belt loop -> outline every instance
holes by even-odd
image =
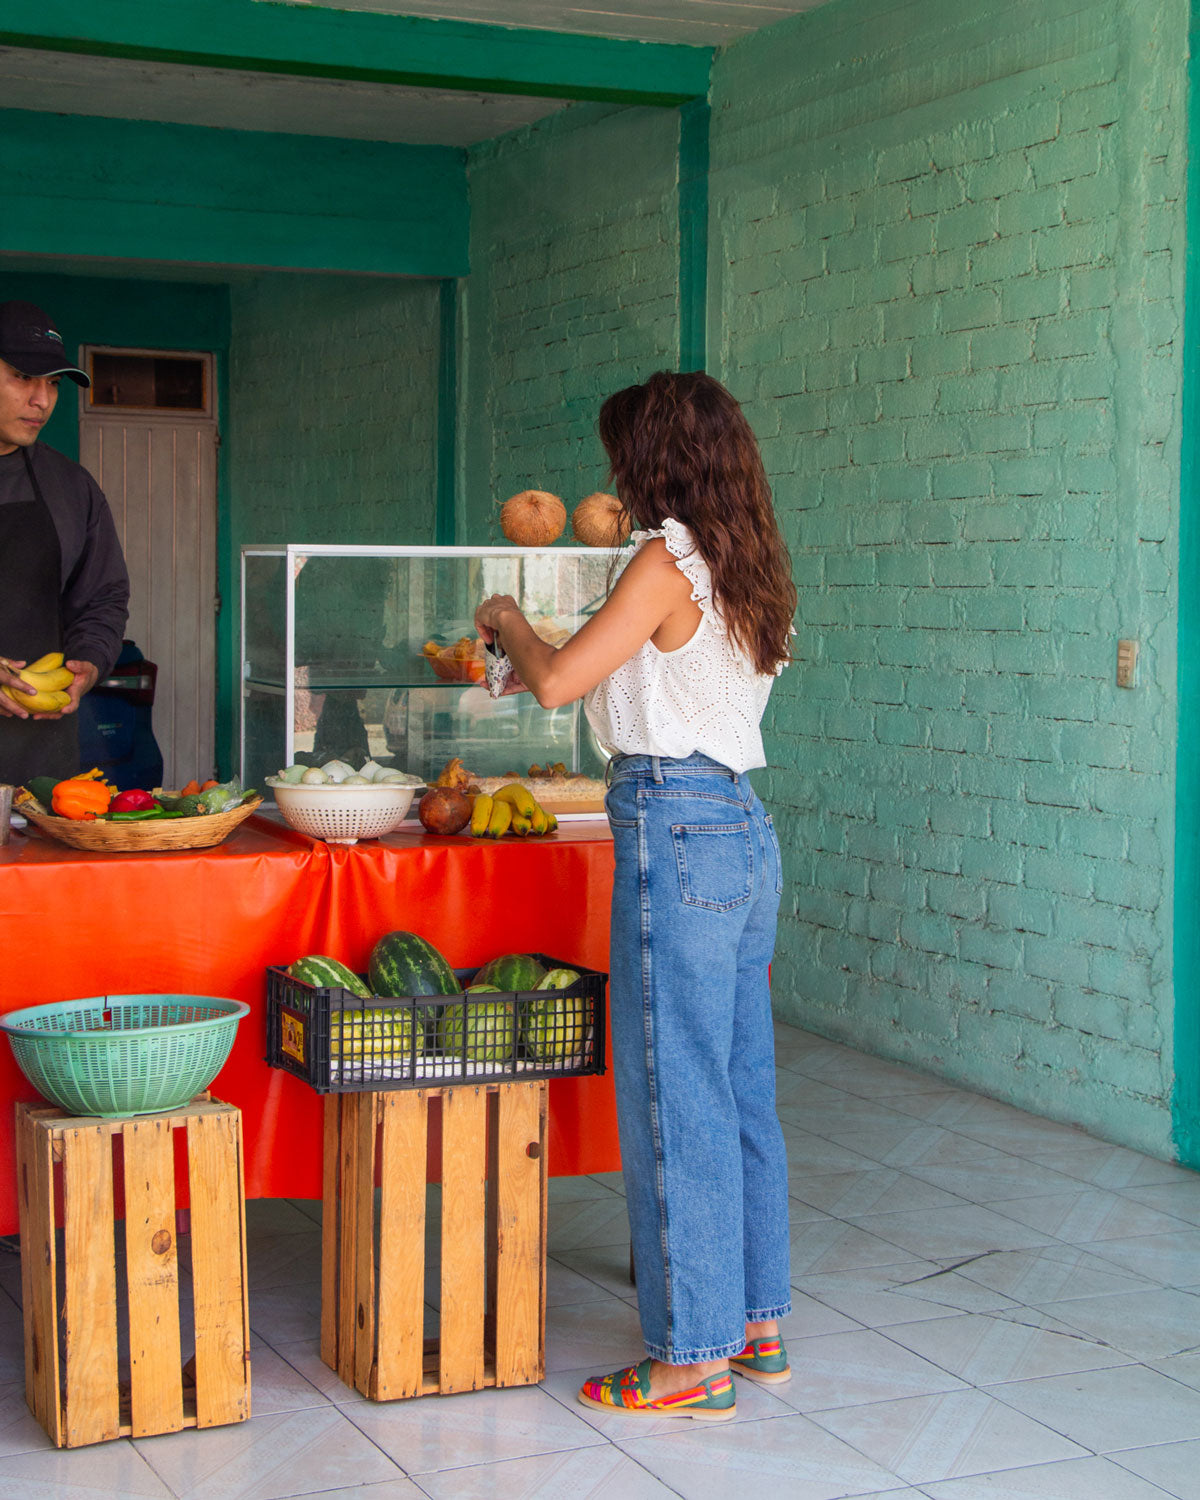
[[[656,784],[663,784],[664,779],[661,767],[661,758],[655,754],[651,759],[653,779]]]

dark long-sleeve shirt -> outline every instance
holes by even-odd
[[[88,470],[39,442],[27,449],[59,539],[61,555],[61,598],[64,629],[63,651],[66,658],[90,661],[96,665],[102,678],[108,674],[120,653],[128,611],[129,579],[109,504]],[[21,449],[0,457],[0,505],[33,499]]]

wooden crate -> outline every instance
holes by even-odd
[[[28,1404],[55,1444],[62,1447],[245,1421],[250,1413],[241,1111],[203,1095],[177,1112],[119,1120],[71,1117],[51,1106],[17,1103],[16,1123],[26,1390]],[[185,1133],[194,1313],[181,1301],[177,1245],[176,1132]],[[184,1356],[184,1340],[194,1333],[194,1353]]]
[[[544,1375],[547,1083],[543,1081],[328,1096],[325,1104],[321,1356],[344,1382],[377,1401],[536,1383]],[[435,1153],[441,1126],[440,1321],[438,1337],[425,1338],[427,1158]]]

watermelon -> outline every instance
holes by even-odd
[[[369,998],[372,992],[363,981],[343,963],[325,955],[307,955],[293,962],[286,970],[289,976],[312,986],[322,988],[342,988],[359,997]]]
[[[473,984],[485,983],[493,985],[500,991],[532,991],[538,987],[546,972],[543,965],[531,954],[509,954],[494,959],[483,965],[474,976]]]
[[[584,1051],[587,1038],[587,1007],[584,997],[548,993],[545,998],[523,1003],[522,1034],[529,1052],[537,1061],[558,1062],[574,1059]],[[560,968],[549,971],[537,989],[548,991],[565,990],[580,978],[577,971]]]
[[[580,978],[578,971],[566,968],[557,968],[548,971],[536,987],[538,990],[567,989]]]
[[[511,1057],[516,1037],[515,1013],[510,1003],[474,1000],[444,1006],[439,1019],[438,1034],[440,1048],[445,1054],[485,1062],[503,1062]]]
[[[385,934],[376,944],[370,956],[367,976],[370,992],[377,996],[390,997],[444,995],[460,993],[458,980],[445,957],[427,940],[415,933],[399,930]]]
[[[413,1017],[404,1009],[371,1008],[363,1011],[335,1011],[331,1016],[330,1055],[335,1059],[343,1056],[348,1059],[362,1058],[400,1062],[411,1054],[414,1025]],[[421,1037],[418,1033],[416,1051],[422,1052]]]

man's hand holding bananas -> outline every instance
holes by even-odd
[[[93,663],[75,659],[64,662],[62,652],[51,652],[29,664],[0,656],[0,714],[21,718],[60,718],[77,710],[80,697],[95,684],[99,671]]]

